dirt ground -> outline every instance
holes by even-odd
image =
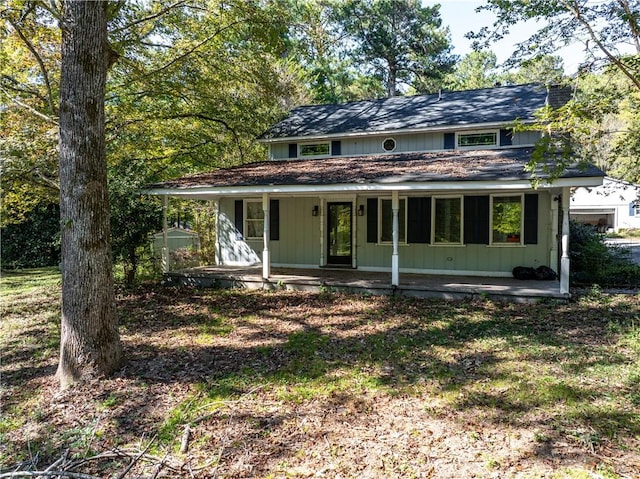
[[[297,293],[214,293],[191,290],[141,288],[134,292],[120,293],[118,304],[127,364],[113,377],[59,391],[54,378],[57,356],[42,351],[55,329],[44,324],[26,324],[9,334],[2,364],[3,442],[0,446],[0,471],[19,466],[42,470],[67,452],[74,470],[99,477],[340,478],[471,478],[640,477],[638,408],[631,410],[628,429],[617,427],[610,437],[603,437],[601,423],[592,427],[581,418],[571,424],[572,396],[518,403],[507,391],[513,386],[488,370],[509,371],[509,346],[476,345],[471,335],[485,324],[478,322],[475,330],[453,330],[421,347],[419,355],[405,352],[412,344],[401,342],[413,334],[423,316],[459,315],[461,319],[484,313],[533,326],[535,306],[456,303],[449,305],[416,300],[396,303],[387,298]],[[553,367],[554,357],[560,362],[568,341],[589,349],[608,341],[600,313],[581,308],[582,329],[562,314],[553,319],[547,305],[547,323],[539,337],[555,337],[539,347],[540,353],[526,349],[532,369]],[[600,396],[586,397],[599,386],[585,383],[585,395],[575,396],[586,404],[602,400]],[[472,393],[484,381],[493,384],[488,393]],[[503,335],[492,325],[493,342],[503,344]],[[640,299],[632,299],[633,314],[638,315]]]

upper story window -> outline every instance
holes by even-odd
[[[484,131],[465,133],[456,133],[456,140],[457,148],[475,148],[494,147],[498,146],[499,132],[498,130],[494,130],[490,131]]]
[[[323,142],[321,143],[315,143],[303,144],[299,145],[299,157],[309,157],[326,156],[330,155],[330,142]]]

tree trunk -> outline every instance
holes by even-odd
[[[60,165],[60,206],[62,241],[62,314],[60,360],[56,375],[63,387],[77,381],[103,376],[117,369],[123,357],[115,313],[106,166],[104,101],[109,49],[107,41],[106,1],[69,1],[64,3],[64,13],[62,23],[62,64],[60,90],[60,136],[59,145]]]

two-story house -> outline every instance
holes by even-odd
[[[572,187],[601,185],[604,174],[597,168],[569,168],[550,184],[543,181],[535,190],[525,168],[540,132],[511,132],[512,122],[533,123],[535,111],[547,105],[556,106],[567,100],[567,90],[530,84],[485,89],[294,108],[290,115],[263,134],[258,140],[268,146],[269,159],[153,185],[148,193],[214,201],[217,214],[217,262],[222,265],[262,264],[262,277],[269,278],[272,266],[299,268],[351,268],[355,276],[360,271],[388,271],[391,286],[401,285],[401,273],[510,277],[515,266],[537,267],[543,265],[560,272],[560,292],[568,295],[568,220],[570,192]]]

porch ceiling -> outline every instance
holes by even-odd
[[[531,156],[533,148],[512,148],[491,150],[449,150],[387,155],[370,155],[301,160],[271,161],[262,161],[185,177],[147,186],[147,194],[191,195],[196,194],[241,194],[261,192],[290,193],[333,191],[374,191],[398,189],[471,189],[515,187],[530,188],[531,174],[524,169]],[[569,168],[554,182],[554,186],[601,185],[604,174],[596,167],[579,168],[575,166]],[[536,176],[542,178],[548,177],[541,167]]]

